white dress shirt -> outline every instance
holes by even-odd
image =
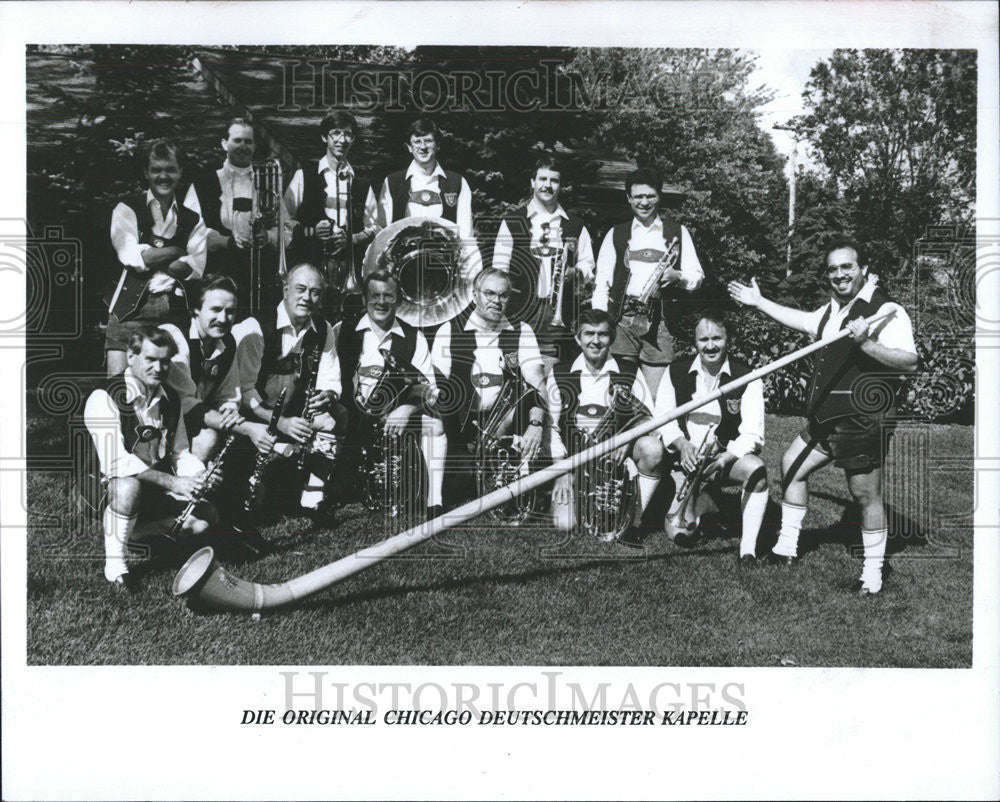
[[[741,419],[738,435],[726,445],[726,451],[740,458],[759,449],[764,444],[764,401],[762,380],[757,379],[746,386],[742,396],[740,413]],[[687,415],[688,438],[696,447],[700,446],[709,427],[721,421],[720,399],[716,399]],[[691,400],[702,398],[720,387],[721,374],[732,375],[728,357],[717,374],[713,376],[702,365],[700,357],[695,357],[689,372],[696,373],[695,389]],[[665,415],[678,406],[675,389],[668,369],[663,373],[656,396],[654,417]],[[667,422],[659,431],[662,442],[669,449],[676,438],[684,436],[678,421]]]
[[[194,381],[191,369],[191,358],[189,340],[200,341],[197,323],[191,320],[187,339],[174,324],[161,324],[160,327],[169,333],[177,345],[177,352],[171,360],[171,365],[167,378],[167,384],[180,396],[182,413],[185,414],[201,401],[198,384]],[[219,384],[213,409],[231,408],[238,409],[240,401],[240,388],[237,364],[235,357]],[[210,361],[216,361],[225,350],[225,342],[221,339],[214,341],[210,357]],[[193,357],[201,359],[201,353]]]
[[[602,367],[596,372],[592,371],[584,356],[580,354],[572,364],[570,369],[571,373],[579,373],[580,391],[578,409],[584,409],[591,404],[606,408],[612,405],[610,390],[612,373],[620,373],[620,368],[615,358],[609,356]],[[652,397],[642,372],[638,371],[631,389],[633,397],[650,411],[652,407]],[[578,413],[576,419],[568,423],[580,429],[589,430],[596,427],[599,418]]]
[[[871,274],[865,284],[853,300],[842,307],[837,298],[831,298],[829,303],[810,313],[809,322],[810,334],[817,340],[836,333],[851,310],[855,298],[869,303],[878,283],[878,276]],[[906,311],[900,305],[891,302],[880,307],[880,311],[891,308],[896,310],[896,314],[869,327],[869,337],[885,347],[902,350],[917,355],[911,320]],[[818,328],[828,307],[831,313],[822,331]]]
[[[252,235],[252,211],[233,211],[233,198],[253,199],[253,190],[252,167],[235,167],[227,159],[220,169],[216,171],[221,189],[220,208],[220,222],[235,235],[248,241]],[[200,203],[194,183],[189,188],[184,201],[185,206],[202,215]],[[225,248],[228,237],[208,227],[208,244],[217,249]]]
[[[204,469],[203,463],[190,452],[183,414],[179,418],[172,449],[168,454],[166,437],[161,436],[156,445],[137,443],[135,455],[126,449],[121,426],[121,416],[117,405],[105,390],[97,389],[91,393],[85,405],[84,422],[96,448],[102,473],[107,479],[137,476],[161,460],[167,460],[179,475],[194,475]],[[126,391],[125,402],[131,405],[141,425],[163,428],[163,405],[166,401],[166,394],[161,386],[152,392],[134,376],[130,368],[126,368],[123,375]],[[149,460],[145,462],[140,455],[144,451]]]
[[[123,203],[118,203],[112,212],[111,227],[111,241],[121,264],[143,270],[147,269],[141,254],[154,245],[139,243],[138,221],[132,208]],[[188,239],[185,256],[179,258],[192,269],[192,278],[201,278],[205,267],[207,229],[199,213],[199,218]],[[151,191],[147,189],[146,202],[151,212],[154,225],[151,233],[166,240],[177,234],[178,208],[176,196],[172,201],[167,213],[163,214],[160,204]],[[159,270],[149,275],[148,288],[149,293],[181,292],[176,280],[167,273]]]
[[[291,394],[297,378],[295,373],[284,375],[269,375],[266,381],[263,400],[256,387],[257,379],[264,353],[264,341],[262,329],[256,318],[251,317],[234,326],[233,333],[237,343],[237,363],[244,406],[252,412],[261,406],[269,406],[273,404],[281,390],[287,388]],[[320,355],[315,388],[319,391],[332,391],[338,399],[341,395],[341,378],[339,361],[336,354],[336,339],[332,326],[324,319],[325,339]],[[301,353],[303,340],[308,330],[314,329],[312,319],[301,330],[295,331],[283,302],[277,306],[276,329],[281,332],[281,347],[279,358],[283,358],[294,352]]]
[[[538,286],[538,298],[547,298],[551,292],[551,279],[553,268],[553,257],[536,253],[541,249],[545,224],[548,224],[548,246],[554,248],[564,247],[563,221],[568,220],[568,215],[559,204],[553,212],[546,211],[533,197],[527,204],[526,210],[531,229],[531,242],[530,247],[540,260],[540,272]],[[513,237],[505,220],[500,225],[495,242],[492,267],[508,272],[514,244]],[[585,226],[581,229],[576,248],[576,268],[586,280],[591,280],[594,275],[595,264],[591,239]]]
[[[625,296],[640,296],[646,282],[655,270],[659,258],[666,252],[667,244],[664,238],[662,220],[657,216],[647,227],[633,217],[628,252],[651,251],[656,257],[651,261],[629,259],[629,276]],[[613,239],[614,231],[614,227],[607,232],[602,243],[596,265],[595,285],[592,303],[594,309],[607,310],[610,290],[613,282],[616,257]],[[682,277],[676,286],[689,292],[698,288],[705,276],[688,229],[681,225],[681,255],[678,267]]]
[[[426,190],[436,193],[440,192],[438,178],[444,179],[446,174],[438,162],[430,175],[425,174],[415,161],[411,161],[404,176],[410,180],[410,192],[419,192]],[[471,190],[465,178],[461,176],[461,186],[457,201],[456,222],[460,237],[470,239],[473,235],[473,221],[471,203]],[[424,204],[409,201],[407,207],[405,217],[442,217],[444,209],[443,202]],[[394,203],[386,178],[383,182],[380,197],[380,227],[384,228],[393,221]]]

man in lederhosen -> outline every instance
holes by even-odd
[[[610,348],[615,338],[616,327],[604,310],[587,309],[582,311],[577,322],[575,337],[581,352],[576,358],[558,363],[553,370],[561,398],[560,432],[571,454],[580,451],[583,444],[580,433],[593,431],[607,414],[613,414],[615,421],[609,432],[615,434],[644,417],[648,418],[652,404],[651,394],[641,372],[634,375],[623,373],[616,359],[610,355]],[[632,464],[627,467],[627,481],[631,481],[633,467],[638,479],[639,499],[634,522],[639,524],[660,481],[660,468],[663,458],[663,449],[656,437],[647,435],[624,447],[617,457],[619,461],[630,459]],[[569,474],[557,481],[557,498],[568,492],[567,509],[572,512],[573,477]],[[574,529],[578,523],[573,515],[554,521],[559,529]],[[603,533],[602,539],[613,539],[609,533]]]
[[[193,497],[200,497],[219,482],[220,476],[207,477],[204,464],[191,453],[178,396],[163,383],[169,372],[175,344],[167,332],[150,326],[134,328],[127,344],[127,365],[122,374],[110,377],[87,398],[83,419],[95,449],[86,459],[84,484],[89,503],[97,510],[102,506],[106,578],[118,591],[135,589],[126,561],[129,541],[167,530]],[[213,505],[201,500],[182,521],[181,533],[203,534],[217,519]]]
[[[365,423],[370,425],[375,418],[385,418],[385,435],[400,437],[408,429],[417,429],[421,432],[420,447],[428,477],[426,504],[429,518],[440,514],[447,443],[442,422],[429,413],[436,393],[436,384],[426,339],[421,331],[399,319],[395,314],[401,300],[397,278],[385,271],[374,271],[363,280],[364,314],[359,318],[347,318],[335,326],[336,341],[345,390],[343,402],[348,411],[349,421],[348,431],[353,435],[367,436]]]
[[[290,260],[324,267],[329,293],[326,306],[331,316],[339,316],[340,312],[361,307],[361,270],[365,252],[379,228],[377,199],[368,178],[357,174],[347,158],[358,135],[357,121],[350,112],[337,111],[325,116],[318,127],[326,153],[316,161],[306,161],[294,174],[285,192],[286,236]]]
[[[250,263],[252,246],[266,249],[262,255],[261,298],[264,305],[274,305],[280,298],[280,280],[277,275],[276,234],[268,242],[268,232],[264,230],[254,231],[252,161],[255,149],[255,134],[251,122],[242,116],[228,120],[220,146],[227,157],[220,168],[195,177],[186,194],[184,205],[200,213],[207,228],[207,273],[227,275],[234,280],[241,293],[238,299],[237,316],[240,320],[250,313]],[[282,190],[279,186],[276,190],[280,199]]]
[[[691,545],[698,539],[699,531],[695,523],[702,513],[710,510],[715,500],[701,490],[714,490],[725,485],[739,485],[741,489],[742,528],[738,557],[740,568],[757,567],[756,546],[768,499],[768,487],[765,467],[759,455],[764,443],[764,399],[762,382],[758,379],[735,391],[667,424],[659,430],[659,435],[673,459],[675,489],[683,485],[685,477],[698,469],[696,454],[708,437],[702,481],[691,488],[689,525],[685,527],[681,521],[676,529],[671,521],[678,507],[677,494],[667,516],[667,535],[680,545]],[[749,373],[750,367],[728,355],[729,331],[727,322],[721,313],[706,311],[700,314],[694,329],[695,356],[673,361],[663,375],[656,399],[654,416],[659,416],[691,401],[705,396],[722,386]]]
[[[110,235],[120,266],[118,281],[104,296],[110,310],[105,346],[108,377],[124,372],[127,361],[126,351],[132,332],[147,326],[167,322],[184,325],[188,312],[183,281],[201,276],[205,266],[207,229],[199,214],[180,204],[175,194],[181,177],[181,152],[171,140],[157,138],[141,150],[139,159],[148,187],[145,193],[119,201],[112,213]]]
[[[536,333],[543,354],[564,360],[577,351],[574,335],[577,290],[581,282],[593,281],[595,266],[592,241],[581,217],[567,213],[558,202],[563,170],[552,154],[545,154],[538,159],[531,182],[532,196],[528,203],[503,219],[499,227],[494,247],[492,267],[510,272],[514,293],[506,315],[512,323],[528,322]],[[554,322],[556,304],[549,302],[554,290],[553,283],[559,271],[563,271],[558,324]]]
[[[850,494],[861,507],[864,565],[857,589],[864,595],[873,596],[881,592],[888,531],[882,493],[882,470],[891,437],[895,394],[901,374],[914,371],[918,363],[911,322],[904,309],[890,300],[867,268],[860,246],[846,237],[835,237],[829,242],[824,259],[825,276],[831,289],[830,302],[810,313],[764,299],[754,280],[749,286],[733,281],[728,290],[736,302],[754,307],[786,326],[819,339],[846,328],[851,334],[817,352],[807,410],[807,425],[786,451],[782,459],[783,493],[781,530],[770,560],[780,564],[793,564],[798,558],[798,541],[808,501],[808,478],[816,471],[832,463],[844,469]],[[889,400],[888,409],[872,409],[861,400],[872,386],[888,391],[875,394]],[[869,327],[863,319],[890,309],[895,314]]]
[[[641,365],[649,387],[655,391],[664,370],[674,357],[673,339],[665,325],[672,312],[669,300],[672,293],[693,291],[701,285],[704,274],[690,235],[683,225],[659,215],[662,180],[654,171],[639,169],[627,176],[625,184],[626,197],[633,213],[633,220],[614,226],[604,237],[597,260],[595,284],[592,305],[594,309],[605,309],[618,325],[618,333],[611,353],[626,364],[622,368],[634,370]],[[657,267],[666,263],[664,257],[670,247],[679,248],[676,263],[656,278]],[[652,282],[652,312],[640,304],[639,298]]]
[[[440,142],[440,134],[434,123],[426,118],[420,118],[410,125],[406,147],[413,159],[405,171],[394,172],[388,175],[382,185],[379,202],[381,228],[399,220],[411,217],[441,217],[457,225],[459,235],[464,239],[473,238],[472,194],[466,179],[457,172],[442,167],[437,160],[437,153]]]

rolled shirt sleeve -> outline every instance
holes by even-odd
[[[670,377],[670,370],[665,370],[662,375],[659,385],[654,406],[654,418],[658,418],[669,413],[677,407],[676,397],[674,387]],[[685,437],[676,418],[663,425],[657,433],[665,447],[669,449],[677,438]]]
[[[513,239],[505,220],[500,222],[495,241],[492,262],[492,268],[509,272],[510,263],[513,250]]]
[[[316,389],[322,391],[332,391],[339,400],[342,394],[342,386],[340,366],[336,351],[336,336],[332,327],[328,322],[324,321],[326,328],[324,345],[320,355],[316,379]]]
[[[613,278],[616,256],[613,240],[613,228],[607,232],[603,239],[597,259],[595,273],[595,283],[591,305],[593,309],[607,310],[611,285]]]
[[[198,389],[191,374],[190,361],[191,357],[188,342],[174,324],[163,324],[158,327],[169,333],[175,343],[177,352],[172,358],[170,368],[167,374],[167,383],[180,397],[182,414],[186,414],[201,402],[197,397]]]
[[[744,391],[741,401],[741,422],[738,435],[726,445],[726,451],[739,458],[755,452],[764,445],[765,422],[763,384],[759,379],[750,383]]]
[[[138,224],[133,210],[124,203],[118,203],[112,213],[110,233],[111,241],[120,262],[124,265],[135,268],[144,273],[147,269],[141,253],[150,245],[141,245],[138,241]]]
[[[586,226],[582,226],[578,240],[577,249],[576,268],[587,281],[592,281],[595,277],[595,261],[592,241]]]
[[[234,326],[233,334],[237,344],[236,362],[241,397],[244,408],[249,412],[253,412],[263,404],[262,400],[256,386],[264,351],[263,333],[259,323],[255,318],[251,317]]]
[[[678,286],[689,292],[696,290],[701,284],[704,279],[704,271],[701,265],[692,239],[686,227],[681,225],[681,255],[679,268],[681,273],[681,279]]]
[[[461,187],[457,203],[456,220],[460,235],[464,238],[470,238],[474,236],[474,224],[472,212],[472,195],[471,190],[465,178],[461,178]]]
[[[201,278],[204,273],[206,261],[208,228],[199,214],[199,218],[187,241],[187,255],[180,258],[180,261],[185,262],[193,272],[189,278]]]

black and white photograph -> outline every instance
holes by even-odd
[[[12,157],[0,215],[1,351],[10,384],[3,428],[4,798],[584,798],[993,797],[997,792],[997,264],[997,8],[987,3],[457,3],[113,4],[41,4],[35,14],[0,5],[8,74],[3,128]],[[90,772],[52,771],[51,757]]]

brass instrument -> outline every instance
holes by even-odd
[[[244,511],[250,514],[253,510],[253,506],[258,487],[267,468],[274,459],[275,453],[273,449],[266,454],[257,453],[254,470],[249,480],[249,491],[244,504]],[[278,435],[278,426],[284,407],[288,388],[282,389],[273,407],[267,430],[268,435],[274,436]]]
[[[346,237],[345,245],[340,248],[334,248],[332,239],[322,240],[326,276],[330,288],[334,289],[341,302],[345,294],[358,292],[359,288],[355,273],[353,237],[353,174],[345,163],[338,167],[336,175],[336,192],[334,197],[335,225],[339,229],[343,210],[345,221],[343,228]],[[346,182],[346,192],[341,193],[341,182]]]
[[[705,470],[719,452],[719,445],[714,436],[717,424],[713,424],[708,429],[695,454],[696,465],[694,470],[687,474],[675,497],[675,510],[667,519],[667,526],[673,537],[681,531],[692,535],[699,524],[699,516],[691,514],[690,509],[692,499],[696,499],[705,478]]]
[[[595,463],[583,466],[581,494],[582,506],[581,524],[585,533],[604,541],[617,540],[633,524],[637,491],[637,478],[629,476],[628,465],[613,452],[598,459]],[[615,435],[617,414],[625,408],[631,408],[632,396],[629,389],[610,383],[610,404],[592,430],[582,432],[585,447],[589,448]]]
[[[251,242],[249,287],[250,293],[250,314],[255,315],[262,307],[262,263],[264,246],[258,244],[260,236],[271,227],[277,227],[278,259],[277,275],[283,279],[287,272],[284,235],[284,212],[282,171],[280,163],[276,158],[260,163],[252,164],[252,212],[251,216],[253,237]]]
[[[547,302],[552,314],[551,325],[562,328],[568,328],[563,319],[563,291],[567,275],[569,255],[570,250],[562,241],[558,247],[548,246],[550,224],[546,222],[542,224],[543,231],[541,236],[542,256],[552,256],[551,290],[548,297]]]
[[[221,466],[225,456],[230,447],[236,439],[236,433],[232,432],[228,436],[223,446],[217,455],[207,467],[202,490],[191,498],[183,510],[177,517],[166,534],[172,536],[177,535],[182,530],[184,522],[194,509],[206,496],[208,492],[209,481],[215,474]]]
[[[304,396],[302,418],[311,425],[315,418],[315,412],[309,407],[309,400],[315,391],[318,375],[321,348],[322,344],[318,341],[310,352],[303,352],[302,358],[306,361],[306,368],[308,375]],[[309,440],[300,446],[297,458],[297,463],[299,470],[304,468],[306,458],[312,452],[316,438],[316,433],[314,430]],[[335,456],[335,452],[328,455],[331,459]]]
[[[679,258],[680,246],[678,238],[674,237],[668,245],[665,252],[644,284],[641,293],[632,301],[633,307],[643,311],[649,317],[653,317],[653,307],[660,285],[660,281],[667,270],[675,268]],[[624,314],[629,304],[623,303],[621,313]],[[628,252],[625,253],[626,267],[628,267]]]

